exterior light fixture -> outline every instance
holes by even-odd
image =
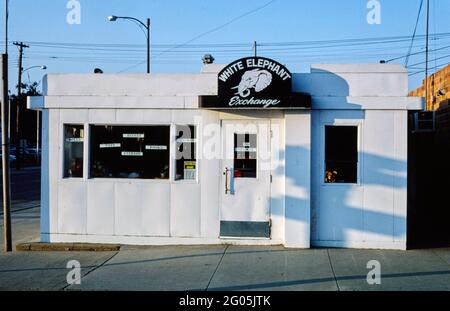
[[[213,63],[215,59],[214,58],[211,54],[205,54],[202,59],[204,65],[205,64],[211,64]]]

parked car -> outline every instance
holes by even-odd
[[[10,160],[10,164],[11,166],[14,165],[14,164],[16,160],[16,159],[15,155],[10,154],[9,158]],[[0,167],[2,167],[2,158],[3,156],[1,152],[0,153]]]

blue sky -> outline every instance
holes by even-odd
[[[48,65],[48,72],[92,72],[95,67],[100,67],[106,72],[145,72],[145,36],[136,25],[128,21],[108,22],[106,18],[110,14],[135,17],[140,19],[151,18],[152,72],[198,72],[201,67],[201,57],[206,53],[214,54],[217,63],[226,63],[238,58],[251,55],[251,44],[255,40],[259,43],[274,43],[272,47],[264,46],[259,48],[259,55],[273,58],[282,62],[293,72],[306,72],[312,63],[370,63],[405,55],[409,45],[407,41],[351,47],[317,44],[307,49],[296,48],[284,49],[286,45],[276,43],[404,36],[412,35],[420,0],[381,0],[381,25],[371,25],[366,22],[368,0],[278,0],[271,2],[267,0],[128,0],[79,0],[81,7],[81,24],[69,25],[66,20],[68,0],[12,0],[10,6],[10,22],[9,41],[28,41],[31,47],[25,51],[24,68],[36,65]],[[450,33],[450,0],[431,0],[430,31],[434,33]],[[17,48],[10,46],[10,83],[14,86],[17,69]],[[430,59],[441,58],[430,63],[431,67],[449,62],[450,48],[430,54]],[[430,42],[430,49],[450,46],[450,35]],[[175,45],[187,42],[200,35],[216,28],[220,29],[202,36],[186,45],[167,51],[167,45]],[[43,70],[33,69],[28,72],[31,80],[41,80]],[[411,76],[410,88],[417,86],[424,77],[422,73]],[[424,60],[424,53],[410,58],[410,64],[419,63]],[[415,42],[413,52],[423,51],[424,40]],[[418,30],[420,36],[425,32],[424,14],[422,14]],[[3,41],[4,27],[4,11],[2,7],[0,34]],[[213,44],[235,44],[230,47],[206,46]],[[91,44],[101,44],[96,49],[89,49]],[[415,66],[419,72],[423,64]],[[266,7],[250,13],[268,3]],[[62,48],[60,43],[70,43]],[[74,43],[82,44],[74,49]],[[247,13],[243,18],[236,18]]]

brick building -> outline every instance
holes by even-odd
[[[428,77],[428,92],[427,105],[427,109],[432,110],[437,110],[441,102],[447,99],[450,99],[450,65],[447,66],[433,74]],[[409,96],[425,97],[425,80],[424,78],[422,86],[410,92]]]

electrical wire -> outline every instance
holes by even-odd
[[[268,6],[277,1],[278,0],[271,0],[263,5],[242,14],[223,24],[219,26],[202,33],[182,43],[159,53],[155,56],[152,58],[157,58],[163,54],[175,49],[182,47],[200,38],[217,31],[245,17],[263,9]],[[146,62],[147,61],[145,61],[137,63],[135,66],[128,67],[120,71],[121,72],[128,71],[128,70],[136,67]]]
[[[446,66],[450,64],[450,62],[446,62],[448,63],[444,63],[436,66],[432,68],[428,68],[428,70],[435,70],[442,67]],[[427,70],[426,69],[412,73],[409,74],[409,76],[413,76],[417,74],[423,73]]]
[[[429,60],[428,63],[435,62],[435,67],[437,63],[436,61],[439,60],[444,59],[450,57],[450,54],[442,57],[435,58],[434,60]],[[418,66],[417,65],[425,64],[426,62],[427,61],[422,61],[424,62],[421,62],[414,64],[407,68]]]
[[[417,17],[411,42],[407,55],[405,61],[405,67],[407,67],[412,50],[415,36],[416,36],[416,33],[420,17],[423,5],[424,0],[421,0]]]

